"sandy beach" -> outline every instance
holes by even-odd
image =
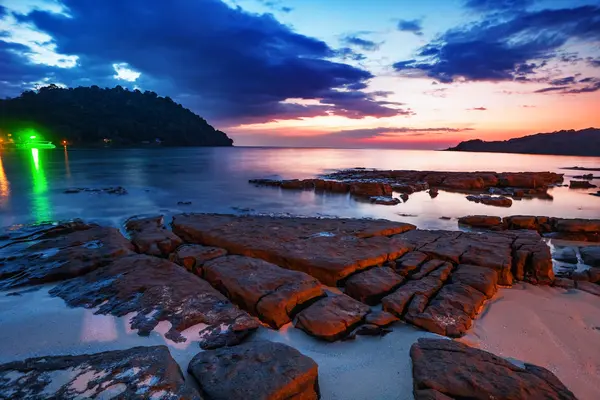
[[[600,332],[600,306],[596,297],[581,291],[518,284],[511,288],[502,288],[475,322],[474,326],[461,341],[513,360],[533,363],[549,369],[581,400],[595,400],[600,393],[600,384],[597,379],[600,372],[600,349],[597,345]],[[119,318],[111,316],[95,315],[93,310],[78,308],[67,308],[60,298],[51,297],[47,291],[53,286],[44,286],[42,289],[19,296],[0,295],[0,363],[34,357],[51,355],[82,354],[129,348],[135,346],[168,345],[171,353],[184,372],[191,358],[201,350],[196,342],[175,343],[164,337],[170,326],[169,322],[161,322],[157,330],[148,337],[141,337],[129,328],[128,316]],[[392,326],[393,332],[383,337],[359,337],[353,341],[328,343],[312,338],[289,324],[277,331],[261,327],[250,340],[266,339],[287,344],[314,359],[319,364],[319,381],[323,399],[413,399],[411,363],[408,352],[411,345],[420,337],[440,337],[400,322]],[[183,332],[186,337],[193,337],[203,326],[195,326]],[[193,383],[191,376],[187,375],[186,380]]]

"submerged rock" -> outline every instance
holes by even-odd
[[[233,302],[276,329],[289,322],[299,308],[304,304],[325,294],[319,281],[305,273],[284,269],[278,266],[259,259],[240,256],[226,256],[207,262],[204,266],[204,278],[210,283],[229,297]]]
[[[523,368],[492,354],[452,340],[434,339],[420,339],[411,347],[410,354],[413,367],[414,395],[416,400],[447,399],[525,399],[576,400],[575,396],[549,371],[541,367],[525,363]]]
[[[125,350],[110,351],[93,354],[58,356],[46,356],[7,363],[0,366],[0,397],[4,399],[74,399],[91,398],[106,399],[110,398],[131,399],[153,398],[170,399],[202,400],[201,396],[190,386],[186,385],[182,372],[166,346],[155,346],[151,347],[136,347]]]
[[[227,336],[233,334],[239,343],[250,333],[260,325],[257,321],[235,306],[224,296],[199,277],[189,273],[184,269],[166,260],[144,255],[130,255],[85,275],[65,282],[50,290],[51,295],[61,297],[69,306],[90,308],[99,307],[96,313],[123,316],[132,312],[137,314],[130,320],[131,329],[137,329],[139,335],[146,336],[163,320],[171,323],[171,328],[165,337],[177,342],[185,341],[180,332],[196,324],[203,323],[210,327],[217,327],[219,334]],[[214,336],[208,336],[211,341],[216,340]],[[200,341],[202,347],[204,340],[201,336]]]
[[[400,199],[394,198],[390,196],[372,196],[374,197],[370,197],[370,199],[371,203],[383,205],[396,205],[400,203]]]
[[[258,341],[242,344],[237,346],[202,352],[196,355],[190,362],[188,368],[189,373],[197,380],[201,390],[208,400],[279,400],[290,399],[315,400],[320,398],[318,380],[318,366],[312,359],[302,354],[295,349],[284,344],[267,341]]]

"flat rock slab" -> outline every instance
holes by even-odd
[[[346,336],[356,327],[361,323],[370,310],[369,306],[355,300],[348,296],[342,294],[327,297],[319,300],[298,314],[295,321],[295,327],[301,329],[309,334],[328,341],[335,341]]]
[[[191,244],[184,244],[176,249],[174,253],[170,253],[169,260],[184,267],[189,271],[201,276],[202,276],[202,267],[207,261],[227,255],[227,250],[221,248]]]
[[[411,274],[424,262],[429,258],[427,254],[417,251],[412,251],[407,253],[403,256],[396,260],[394,270],[395,268],[396,272],[403,276],[406,276]]]
[[[289,322],[297,309],[307,302],[325,295],[319,281],[306,273],[284,269],[275,265],[259,259],[241,256],[225,256],[207,262],[203,268],[204,278],[212,285],[241,307],[276,329]]]
[[[135,347],[130,349],[74,356],[49,356],[18,361],[0,365],[0,399],[77,399],[90,398],[107,399],[111,398],[128,399],[174,399],[201,400],[202,398],[194,389],[186,385],[179,366],[171,356],[166,346],[155,346],[151,347]]]
[[[395,289],[404,281],[403,277],[397,274],[390,267],[376,267],[363,272],[360,272],[350,277],[346,282],[345,289],[345,293],[353,298],[369,305],[376,305],[386,295]]]
[[[318,373],[318,366],[312,359],[302,354],[295,349],[284,344],[267,341],[259,341],[241,344],[237,346],[202,352],[196,355],[189,363],[188,371],[198,382],[206,400],[285,400],[289,399],[310,400],[319,398]]]
[[[104,266],[121,257],[132,254],[133,246],[116,228],[77,224],[73,225],[61,225],[24,237],[12,237],[1,250],[0,267],[0,288],[6,289],[20,286],[52,282],[77,277]],[[34,237],[36,241],[28,241]]]
[[[135,247],[137,252],[160,257],[166,257],[184,242],[180,238],[164,226],[164,220],[162,215],[158,216],[141,218],[134,217],[130,219],[125,223],[125,227]]]
[[[419,339],[411,348],[410,353],[413,367],[414,395],[416,400],[447,399],[502,400],[521,399],[576,400],[575,396],[550,371],[538,366],[527,364],[522,368],[492,354],[451,340],[427,339]]]
[[[239,343],[260,324],[245,312],[239,309],[207,282],[177,265],[166,260],[144,255],[132,255],[120,259],[104,267],[77,278],[62,283],[51,290],[50,294],[64,299],[69,306],[90,308],[99,307],[96,313],[123,316],[129,313],[137,313],[130,321],[132,329],[137,329],[139,335],[148,335],[161,320],[169,321],[172,326],[166,336],[173,341],[185,341],[180,332],[201,322],[209,326],[201,332],[200,343],[204,348]]]
[[[187,242],[224,248],[231,254],[242,255],[262,259],[285,268],[308,273],[326,285],[335,286],[339,281],[357,271],[395,259],[410,250],[410,246],[398,239],[386,237],[414,229],[413,225],[382,220],[295,218],[286,218],[262,216],[242,216],[207,214],[184,214],[173,217],[173,231]]]

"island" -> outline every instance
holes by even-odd
[[[204,119],[174,101],[169,97],[160,97],[155,92],[135,90],[131,91],[119,86],[103,89],[97,86],[70,88],[62,88],[55,85],[50,85],[35,91],[26,91],[18,97],[0,100],[0,138],[4,143],[28,141],[32,136],[37,140],[42,138],[55,144],[84,147],[185,146],[233,146],[233,141],[225,133],[214,128]]]
[[[461,142],[457,146],[446,149],[450,151],[481,152],[508,153],[541,154],[554,155],[595,156],[600,156],[600,129],[596,128],[589,128],[581,130],[565,130],[549,133],[542,133],[501,141],[485,141],[478,139]]]

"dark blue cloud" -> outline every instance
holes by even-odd
[[[347,45],[351,46],[355,46],[360,48],[366,51],[374,51],[380,49],[380,44],[370,40],[360,38],[360,37],[352,35],[353,36],[347,36],[342,38],[342,42]]]
[[[566,86],[575,83],[576,78],[574,76],[570,76],[564,78],[552,80],[549,83],[550,85],[555,86]]]
[[[566,83],[563,85],[556,85],[549,87],[543,88],[536,91],[536,93],[546,93],[573,94],[590,93],[600,91],[600,78],[587,77],[576,82],[574,78],[570,83]]]
[[[481,12],[513,11],[527,8],[534,3],[534,0],[466,0],[465,7]]]
[[[515,80],[526,81],[550,60],[558,57],[558,50],[570,40],[577,40],[591,42],[600,40],[600,7],[592,6],[583,6],[577,8],[520,12],[502,16],[485,18],[479,22],[447,31],[431,42],[419,49],[416,59],[400,61],[392,65],[396,71],[403,71],[408,69],[419,70],[425,75],[443,82],[451,82],[458,78],[470,81],[498,81]]]
[[[399,20],[397,26],[397,30],[405,32],[409,32],[419,36],[423,35],[422,21],[420,20]]]
[[[350,115],[354,118],[369,116],[380,117],[401,114],[400,110],[359,91],[373,75],[369,71],[331,60],[340,54],[322,41],[296,33],[280,23],[271,14],[261,15],[248,13],[239,8],[231,8],[218,0],[153,2],[150,7],[146,0],[65,0],[71,18],[36,10],[24,18],[54,38],[59,53],[79,56],[79,67],[57,70],[55,77],[65,84],[98,84],[112,79],[114,63],[126,63],[143,75],[135,84],[175,98],[202,115],[223,124],[307,117],[318,115]],[[332,100],[324,105],[307,105],[280,103],[289,98]],[[342,95],[337,92],[353,94],[351,103]],[[46,71],[39,71],[41,79]]]

